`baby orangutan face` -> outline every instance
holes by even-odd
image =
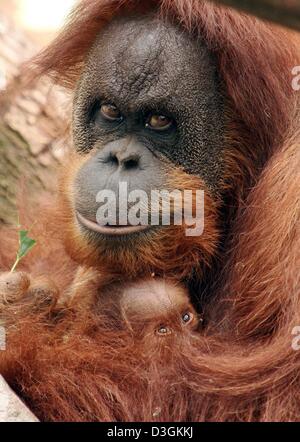
[[[197,313],[190,301],[187,289],[181,285],[162,279],[149,278],[138,282],[130,283],[110,288],[109,293],[102,293],[101,299],[98,305],[99,310],[110,313],[113,309],[111,305],[118,306],[118,315],[133,331],[137,331],[141,333],[152,332],[158,336],[166,336],[174,333],[197,329],[200,321]]]

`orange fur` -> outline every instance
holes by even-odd
[[[203,302],[205,327],[195,335],[178,325],[175,333],[161,341],[153,332],[154,322],[146,322],[137,334],[124,323],[116,326],[109,316],[82,307],[51,312],[46,308],[31,312],[30,299],[9,307],[6,313],[7,324],[18,324],[8,327],[8,350],[0,354],[0,371],[42,420],[101,421],[126,420],[183,421],[298,421],[300,401],[300,352],[292,349],[292,329],[300,323],[300,249],[299,212],[300,154],[299,113],[291,85],[290,68],[298,62],[299,53],[293,42],[294,37],[276,27],[205,1],[191,0],[168,0],[145,2],[118,0],[87,0],[82,2],[66,30],[50,48],[37,59],[37,75],[48,73],[65,85],[72,86],[78,77],[87,51],[101,27],[117,13],[138,8],[144,10],[160,6],[159,13],[179,21],[188,31],[199,33],[216,54],[229,96],[232,115],[228,130],[228,144],[223,192],[224,200],[229,206],[221,267],[214,261],[220,229],[215,217],[225,207],[207,197],[208,216],[206,236],[195,246],[177,230],[166,234],[162,257],[157,254],[155,248],[138,249],[142,262],[124,256],[113,263],[122,264],[132,277],[153,270],[182,279],[194,266],[202,277],[209,267],[216,266],[211,282],[198,294]],[[35,272],[36,266],[44,273],[51,273],[63,293],[67,292],[68,274],[74,272],[74,265],[61,248],[60,227],[65,225],[72,239],[67,246],[81,262],[96,266],[94,251],[81,246],[69,218],[72,208],[63,194],[65,213],[50,218],[54,220],[44,224],[40,215],[37,233],[46,247],[37,248],[24,264],[24,269]],[[203,183],[177,172],[169,175],[172,182],[191,188],[202,187]],[[11,238],[5,233],[1,238],[1,267],[8,268],[7,250],[11,250]],[[82,286],[77,296],[90,296]],[[101,266],[112,275],[112,270],[101,261]],[[52,231],[57,240],[49,242]],[[84,25],[86,33],[78,32]]]

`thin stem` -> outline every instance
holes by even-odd
[[[10,272],[11,273],[13,273],[18,264],[20,260],[20,259],[18,256]]]

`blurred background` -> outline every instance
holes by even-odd
[[[66,16],[74,5],[76,0],[0,0],[0,13],[6,14],[9,17],[16,23],[18,27],[28,33],[37,44],[40,45],[48,43],[55,35],[57,31],[62,25]]]
[[[68,122],[70,112],[71,100],[66,91],[54,86],[48,78],[43,78],[25,90],[19,87],[22,81],[22,71],[21,66],[50,42],[57,34],[71,9],[75,4],[77,0],[0,0],[0,223],[16,224],[18,217],[16,201],[23,182],[26,189],[26,193],[34,199],[45,191],[47,193],[56,184],[56,175],[55,171],[61,162],[65,152],[69,145]]]

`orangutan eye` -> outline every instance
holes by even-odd
[[[155,114],[151,114],[148,118],[146,123],[146,127],[157,131],[164,131],[168,129],[172,126],[173,122],[174,121],[170,118],[164,115]]]
[[[162,336],[169,335],[171,332],[170,328],[163,325],[159,327],[156,331],[157,334]]]
[[[102,104],[100,108],[100,112],[103,117],[107,120],[112,121],[119,121],[123,118],[121,113],[119,109],[113,104],[108,103],[106,104]]]
[[[194,316],[191,312],[185,312],[182,316],[182,320],[184,324],[188,324],[193,320]]]

